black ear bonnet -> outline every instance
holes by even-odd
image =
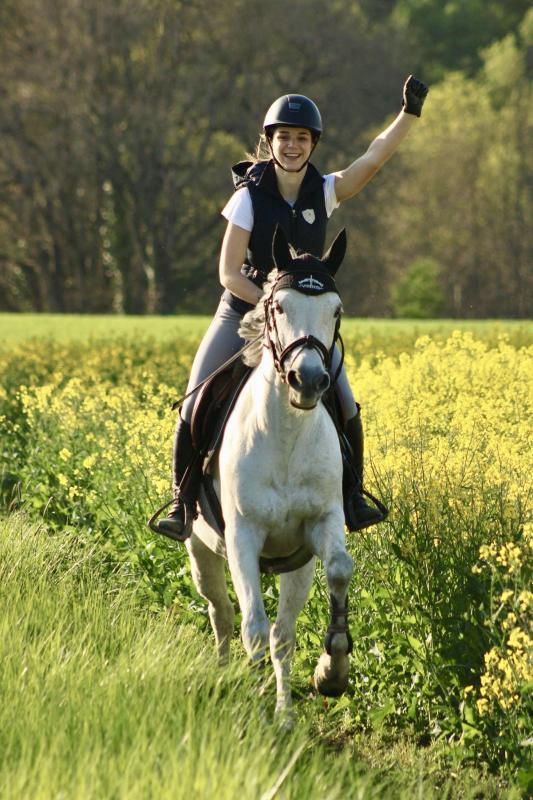
[[[277,225],[273,241],[273,257],[275,265],[281,273],[278,278],[273,288],[273,293],[283,288],[289,288],[308,295],[316,295],[328,292],[338,292],[334,277],[345,255],[347,242],[346,230],[342,229],[327,252],[321,260],[309,254],[294,254],[289,245],[283,230]]]
[[[288,272],[282,272],[278,278],[273,289],[273,293],[281,289],[294,289],[301,293],[309,295],[316,295],[328,292],[338,292],[334,278],[328,273],[322,270],[311,271],[305,269]]]

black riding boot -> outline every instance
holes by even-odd
[[[363,484],[364,438],[360,411],[356,415],[347,421],[344,428],[344,432],[351,449],[349,465],[345,465],[343,480],[344,508],[346,525],[349,531],[355,531],[368,527],[381,521],[385,518],[386,514],[375,507],[369,505],[362,494]]]
[[[172,479],[174,500],[166,517],[160,520],[157,525],[157,531],[175,540],[182,541],[190,537],[197,496],[200,468],[197,451],[193,447],[190,424],[185,421],[180,417],[177,424],[174,441],[173,456],[173,474]]]

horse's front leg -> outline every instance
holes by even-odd
[[[320,693],[327,696],[338,696],[346,690],[348,683],[349,657],[352,647],[352,641],[348,627],[348,608],[347,603],[349,583],[353,572],[353,560],[346,550],[344,528],[344,518],[341,512],[332,512],[312,525],[306,533],[309,546],[323,561],[330,595],[330,620],[325,641],[325,652],[321,655],[314,674],[314,683]]]
[[[270,651],[276,677],[277,691],[276,714],[281,714],[284,721],[289,727],[292,721],[290,713],[292,702],[290,683],[290,670],[295,641],[295,628],[296,620],[306,601],[313,578],[315,567],[314,557],[309,563],[292,572],[280,574],[280,585],[278,611],[276,620],[270,631]]]
[[[264,532],[237,514],[226,526],[225,534],[228,563],[242,615],[241,632],[243,643],[247,652],[254,663],[262,661],[265,657],[269,639],[269,621],[266,614],[262,596],[259,563],[259,559],[265,538]]]
[[[210,550],[193,532],[192,536],[186,540],[186,545],[190,558],[192,575],[196,587],[201,596],[207,600],[210,621],[215,635],[217,650],[220,662],[224,663],[228,661],[230,653],[230,645],[234,624],[234,609],[229,597],[226,583],[224,559]]]

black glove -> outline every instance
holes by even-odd
[[[402,105],[405,112],[420,117],[422,109],[426,96],[429,90],[427,86],[410,74],[405,83],[403,89],[403,94]]]

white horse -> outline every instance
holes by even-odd
[[[274,258],[276,269],[258,306],[244,317],[240,334],[249,341],[263,330],[263,339],[247,356],[254,369],[228,420],[215,469],[215,484],[225,520],[225,546],[200,513],[187,544],[195,585],[209,605],[209,614],[221,660],[227,660],[234,622],[234,610],[226,589],[225,555],[242,612],[242,640],[253,662],[263,661],[270,641],[270,653],[276,676],[277,695],[276,712],[288,711],[291,704],[289,673],[295,641],[295,620],[305,604],[314,575],[316,555],[324,564],[331,601],[331,616],[324,650],[314,672],[315,686],[322,694],[336,696],[345,691],[348,680],[348,657],[352,644],[347,624],[347,593],[354,566],[345,544],[342,480],[343,467],[338,432],[320,397],[330,387],[330,361],[343,308],[332,277],[345,255],[346,238],[343,230],[323,259],[292,253],[280,228],[274,237]],[[280,575],[278,616],[270,628],[261,593],[260,557],[287,557],[295,552],[304,553],[303,565]]]

